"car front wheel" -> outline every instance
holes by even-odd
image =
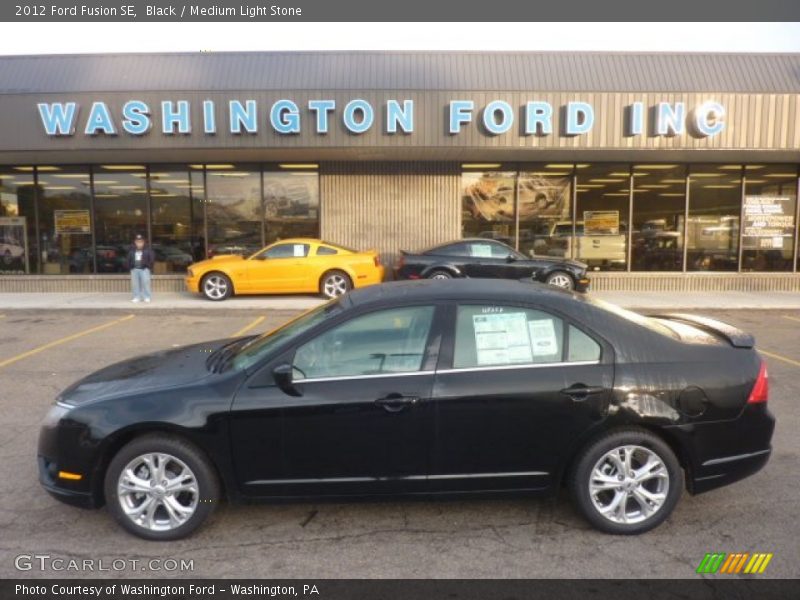
[[[575,283],[572,277],[568,273],[561,271],[556,271],[547,276],[545,282],[550,285],[572,291],[575,287]]]
[[[201,284],[201,291],[206,298],[213,301],[221,301],[231,296],[233,290],[233,286],[229,277],[221,273],[211,273],[204,277]]]
[[[428,276],[429,279],[440,280],[444,280],[453,278],[452,274],[447,271],[443,270],[433,270]]]
[[[112,515],[126,530],[144,539],[157,540],[176,540],[190,535],[210,516],[219,501],[219,485],[212,466],[201,452],[184,440],[166,435],[158,434],[137,438],[122,448],[112,460],[106,473],[104,490],[107,504]]]
[[[671,514],[681,496],[683,485],[683,471],[675,455],[666,443],[657,436],[645,430],[632,429],[610,433],[590,443],[577,459],[570,481],[572,496],[579,510],[594,527],[607,533],[629,535],[642,533],[658,526]]]

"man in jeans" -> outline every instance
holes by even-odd
[[[127,259],[128,267],[131,274],[131,281],[133,297],[132,302],[137,303],[142,300],[146,303],[150,303],[152,298],[151,289],[151,274],[154,262],[154,255],[151,249],[145,246],[145,240],[141,234],[136,234],[134,241],[134,245],[129,251]]]

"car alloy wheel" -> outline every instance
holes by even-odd
[[[436,271],[430,275],[428,279],[439,280],[445,280],[453,278],[450,274],[444,271]]]
[[[624,524],[634,524],[643,522],[654,516],[664,505],[669,492],[670,478],[665,462],[651,449],[635,445],[625,445],[614,448],[603,455],[596,463],[590,474],[589,489],[592,504],[600,515],[613,523]]]
[[[205,296],[214,301],[225,299],[229,294],[229,284],[227,278],[221,275],[210,275],[203,281],[203,289]]]
[[[174,456],[164,453],[148,453],[136,457],[123,468],[117,483],[117,497],[124,514],[134,524],[147,530],[155,532],[171,531],[187,523],[195,513],[199,502],[199,492],[196,476],[184,462]]]
[[[346,275],[337,272],[335,273],[330,273],[324,278],[322,288],[324,295],[329,298],[334,298],[342,295],[348,292],[350,288],[350,282]]]
[[[559,287],[564,289],[571,290],[575,287],[572,278],[565,273],[557,272],[550,275],[547,279],[547,283],[556,287]]]

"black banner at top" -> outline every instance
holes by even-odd
[[[664,2],[644,2],[640,0],[570,0],[557,2],[550,0],[458,0],[433,2],[426,0],[225,0],[51,0],[28,2],[19,0],[0,4],[1,21],[54,22],[82,21],[87,22],[212,22],[223,21],[259,22],[282,21],[329,22],[364,22],[387,21],[414,22],[444,22],[595,21],[796,21],[800,20],[800,2],[789,0],[760,0],[756,2],[732,2],[728,0],[668,0]],[[664,35],[671,35],[675,32],[665,30]]]

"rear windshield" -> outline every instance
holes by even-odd
[[[597,306],[620,317],[660,334],[673,339],[680,339],[679,334],[656,319],[642,315],[637,313],[620,307],[614,304],[601,300],[593,298],[587,298],[588,301]]]

